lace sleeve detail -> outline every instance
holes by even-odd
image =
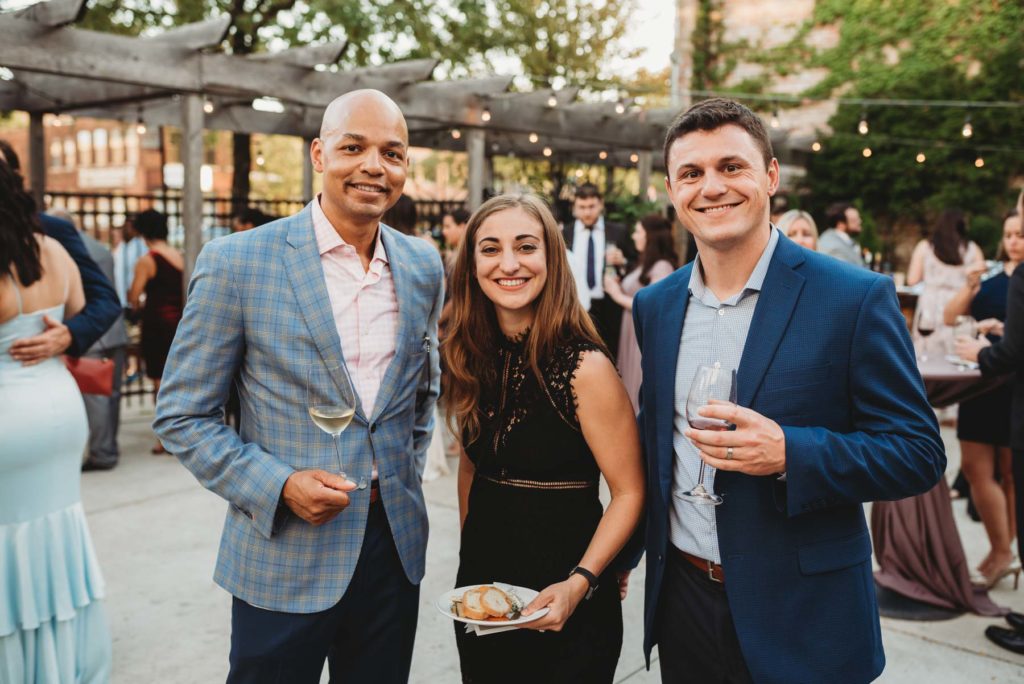
[[[599,346],[588,341],[577,341],[561,346],[555,353],[544,372],[545,382],[544,390],[551,405],[566,424],[579,432],[580,427],[577,415],[578,399],[572,387],[572,383],[584,353],[592,351],[604,353]]]

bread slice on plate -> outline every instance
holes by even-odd
[[[512,611],[512,603],[507,594],[502,590],[492,586],[481,587],[479,591],[481,605],[483,609],[489,617],[498,618],[505,618]]]
[[[463,616],[468,619],[483,620],[487,618],[489,614],[485,609],[482,602],[482,590],[486,591],[487,587],[478,587],[466,591],[463,595],[461,604]]]

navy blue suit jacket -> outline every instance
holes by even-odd
[[[757,302],[738,372],[738,402],[780,423],[786,436],[787,481],[718,471],[714,486],[725,502],[715,509],[726,591],[745,661],[757,682],[859,682],[873,680],[885,666],[871,566],[871,544],[861,504],[866,501],[899,499],[929,490],[943,474],[946,460],[934,414],[927,402],[906,326],[891,279],[803,249],[781,235]],[[645,654],[657,643],[670,644],[671,635],[658,635],[655,618],[669,543],[669,510],[672,500],[675,371],[693,263],[637,293],[632,312],[642,353],[641,429],[648,474],[646,541]]]
[[[45,234],[58,241],[70,255],[77,265],[81,275],[86,303],[84,308],[77,314],[65,321],[72,338],[72,343],[65,353],[74,356],[82,355],[111,327],[121,313],[121,305],[113,286],[90,256],[82,239],[75,227],[69,222],[43,213],[38,216]]]

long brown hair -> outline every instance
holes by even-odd
[[[964,250],[968,246],[966,218],[962,211],[955,209],[948,209],[941,212],[937,220],[935,229],[930,240],[935,256],[942,262],[949,265],[960,265],[964,263]]]
[[[475,268],[476,237],[482,223],[490,216],[509,209],[520,209],[536,220],[543,230],[547,273],[544,286],[534,303],[534,319],[525,346],[526,359],[539,382],[543,383],[540,368],[558,346],[580,338],[605,348],[589,316],[579,302],[562,235],[549,208],[543,200],[531,194],[508,194],[494,197],[483,204],[470,218],[451,272],[451,306],[447,337],[440,347],[447,372],[442,376],[443,393],[447,401],[453,430],[473,441],[479,435],[480,423],[479,395],[481,387],[495,385],[500,382],[495,366],[501,333],[493,304],[480,289]]]
[[[645,232],[646,242],[645,247],[640,257],[641,272],[639,278],[640,283],[644,286],[650,285],[650,270],[658,262],[663,260],[668,262],[674,270],[678,267],[678,257],[676,253],[672,224],[667,218],[659,214],[650,214],[642,217],[639,221]]]

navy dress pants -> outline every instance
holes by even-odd
[[[331,683],[402,684],[408,682],[418,613],[419,586],[409,582],[402,566],[382,504],[371,504],[366,533],[353,578],[343,598],[334,606],[324,611],[308,614],[285,613],[258,608],[237,598],[233,599],[229,684],[318,684],[326,658],[329,664]]]

